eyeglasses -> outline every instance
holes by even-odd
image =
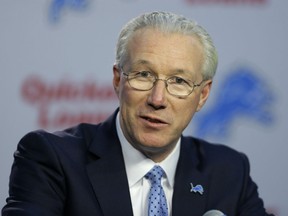
[[[155,85],[158,80],[162,80],[165,84],[167,90],[171,95],[176,96],[186,96],[190,95],[193,91],[195,87],[199,87],[204,81],[203,79],[198,85],[191,81],[191,80],[176,76],[173,76],[166,79],[161,79],[156,76],[156,75],[149,71],[133,71],[129,73],[125,73],[121,67],[121,69],[123,74],[126,78],[127,79],[130,86],[134,89],[141,91],[147,91],[152,89]]]

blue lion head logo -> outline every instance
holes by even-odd
[[[264,81],[251,69],[247,67],[239,67],[230,73],[225,79],[216,96],[214,104],[210,107],[204,113],[200,113],[195,116],[196,128],[195,135],[203,138],[208,136],[219,137],[227,137],[229,134],[229,130],[238,118],[246,118],[250,120],[254,120],[262,124],[271,124],[273,119],[271,111],[272,103],[274,99],[272,92]]]
[[[65,8],[69,8],[75,10],[79,10],[86,9],[86,8],[88,4],[88,0],[52,0],[51,7],[50,5],[49,12],[49,19],[53,22],[55,22],[59,20],[62,12]]]

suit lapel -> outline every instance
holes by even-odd
[[[98,127],[95,133],[94,139],[90,145],[91,161],[87,166],[87,172],[91,183],[98,201],[105,216],[124,215],[133,215],[132,207],[129,190],[128,182],[120,143],[116,133],[115,120],[116,113],[103,124]]]
[[[208,178],[201,170],[201,155],[201,151],[197,145],[190,140],[190,142],[185,138],[182,137],[181,150],[176,172],[174,190],[172,204],[172,215],[190,216],[193,215],[201,215],[205,212],[205,208],[208,192]],[[204,191],[202,195],[196,190],[191,191],[192,187],[191,182],[195,188],[196,185],[200,185],[203,187]]]

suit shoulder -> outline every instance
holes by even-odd
[[[79,125],[59,131],[54,132],[50,132],[43,130],[38,130],[32,131],[26,134],[20,141],[18,145],[18,152],[20,149],[24,150],[37,151],[39,152],[51,150],[56,150],[62,149],[63,151],[72,152],[78,149],[86,149],[90,143],[93,137],[93,131],[97,130],[98,125],[84,124],[79,124]]]
[[[82,123],[82,124],[62,130],[51,132],[41,129],[32,131],[26,134],[21,140],[32,139],[50,139],[55,140],[59,139],[64,140],[66,139],[70,141],[74,139],[84,139],[82,138],[88,139],[92,137],[93,135],[93,131],[97,130],[97,125],[88,124]]]
[[[242,165],[247,166],[249,162],[247,156],[243,153],[226,145],[217,143],[212,143],[205,140],[193,137],[184,137],[184,138],[186,145],[190,145],[194,146],[194,147],[198,153],[199,157],[202,159],[204,163],[210,163],[221,166],[223,165],[227,166],[231,165],[244,166]]]

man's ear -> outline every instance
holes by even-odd
[[[116,95],[119,96],[119,88],[120,84],[121,72],[118,66],[114,64],[113,67],[113,84]]]
[[[202,106],[203,107],[207,100],[209,96],[212,85],[212,80],[208,80],[206,81],[205,81],[203,85],[205,85],[201,88],[200,99],[198,105],[196,112],[197,110],[197,112],[201,110]]]

